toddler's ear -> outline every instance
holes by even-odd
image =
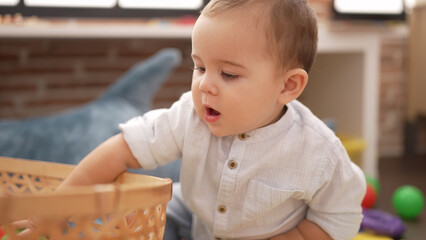
[[[294,69],[291,69],[286,71],[282,76],[283,85],[283,89],[281,91],[279,98],[279,103],[283,105],[284,105],[290,102],[300,96],[307,84],[308,80],[308,75],[307,73],[304,69],[298,68]]]

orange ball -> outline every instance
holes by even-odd
[[[361,204],[362,207],[366,208],[370,208],[374,207],[374,206],[376,202],[376,194],[373,187],[369,184],[367,184],[367,190],[363,200]]]

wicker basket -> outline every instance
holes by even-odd
[[[163,239],[166,217],[165,210],[172,193],[172,180],[159,178],[138,174],[124,173],[114,183],[91,186],[74,187],[61,191],[53,191],[68,174],[73,169],[72,165],[0,157],[0,224],[10,239],[20,239],[17,235],[18,227],[10,223],[23,219],[32,219],[36,222],[35,227],[29,239],[117,239]]]

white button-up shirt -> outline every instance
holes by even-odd
[[[194,214],[193,225],[193,239],[204,240],[218,238],[229,239],[258,239],[267,238],[287,231],[295,227],[302,219],[306,218],[316,223],[335,239],[352,239],[357,233],[362,217],[360,204],[364,195],[366,186],[363,172],[351,162],[341,142],[327,126],[298,101],[293,101],[287,105],[288,109],[280,120],[268,126],[235,136],[217,137],[212,135],[205,123],[199,118],[193,106],[191,93],[187,92],[169,109],[154,110],[120,125],[130,149],[143,168],[151,169],[182,157],[181,180],[182,195],[187,205]]]

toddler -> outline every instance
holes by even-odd
[[[357,233],[362,218],[361,203],[366,187],[363,172],[351,162],[342,144],[332,131],[306,107],[295,99],[303,92],[308,80],[308,72],[315,58],[317,45],[317,26],[314,14],[305,0],[212,0],[202,11],[194,27],[192,38],[192,56],[194,67],[191,92],[186,93],[168,109],[154,110],[120,125],[122,132],[106,141],[85,157],[61,186],[78,185],[109,182],[128,168],[139,168],[152,169],[182,157],[181,182],[174,185],[174,196],[169,205],[165,239],[194,239],[199,240],[224,239],[352,239]]]

